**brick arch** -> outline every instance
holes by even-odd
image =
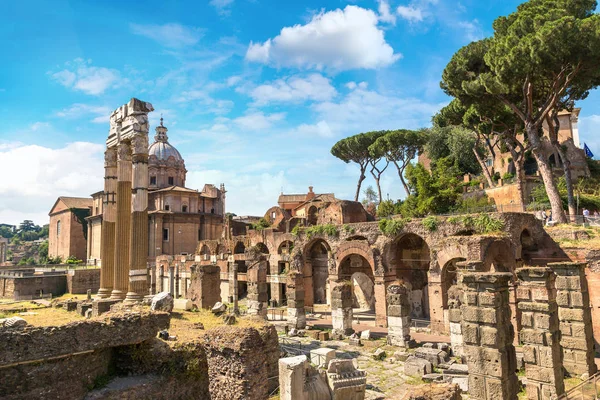
[[[278,254],[279,250],[280,247],[283,242],[289,241],[293,243],[295,248],[295,246],[297,242],[297,238],[293,235],[288,233],[283,233],[285,234],[281,234],[275,235],[272,245],[273,246],[272,253],[274,254]]]
[[[360,255],[368,262],[371,267],[373,274],[376,275],[381,274],[382,271],[378,271],[377,264],[373,253],[373,249],[369,246],[367,242],[363,241],[351,241],[342,243],[337,249],[336,256],[336,274],[339,274],[339,266],[345,258],[354,254]]]
[[[483,268],[486,272],[491,271],[492,265],[496,268],[495,272],[510,272],[514,273],[516,268],[516,259],[515,248],[509,239],[501,239],[499,240],[494,240],[487,245],[483,253]]]
[[[456,244],[458,245],[449,245],[444,247],[438,251],[434,259],[437,264],[439,268],[439,272],[442,273],[444,268],[449,261],[460,258],[468,259],[468,250],[463,246]]]

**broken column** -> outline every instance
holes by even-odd
[[[100,288],[97,295],[101,298],[106,298],[110,297],[113,287],[114,280],[115,240],[116,199],[117,173],[117,156],[116,147],[106,149],[105,156],[105,170],[103,200],[103,208],[101,238],[101,265]]]
[[[197,265],[191,267],[191,282],[189,288],[188,297],[198,309],[211,309],[216,303],[221,301],[220,284],[220,268],[215,265]]]
[[[549,267],[526,267],[517,270],[520,285],[517,290],[518,307],[521,312],[521,324],[522,328],[519,334],[523,349],[523,357],[527,382],[526,388],[528,399],[537,400],[550,400],[564,393],[564,384],[561,357],[559,323],[557,312],[556,293],[554,286],[554,275]]]
[[[305,294],[304,289],[304,278],[301,272],[294,271],[290,271],[287,276],[287,287],[286,291],[287,295],[287,323],[291,328],[302,329],[306,328],[306,318],[304,306],[304,298]]]
[[[411,323],[410,310],[409,292],[408,288],[399,282],[393,282],[387,289],[387,298],[388,310],[387,314],[388,336],[387,341],[389,345],[404,347],[408,347],[410,340],[410,327]]]
[[[133,134],[135,135],[132,139],[132,200],[131,204],[130,263],[128,292],[126,296],[126,302],[134,302],[141,301],[145,295],[149,294],[147,261],[149,244],[148,229],[148,128],[147,115],[143,114],[145,120],[139,121]],[[130,115],[128,125],[132,130],[140,115]]]
[[[566,371],[572,376],[579,376],[586,373],[591,376],[598,370],[594,361],[594,344],[590,298],[585,270],[586,264],[582,263],[561,262],[548,264],[556,276],[556,300],[558,308],[559,328],[561,332],[560,344],[562,348],[563,364]]]
[[[279,359],[279,386],[280,384],[279,396],[280,400],[296,400],[305,398],[304,387],[306,376],[307,365],[308,363],[306,355],[297,356]]]
[[[511,324],[511,313],[509,305],[508,285],[512,278],[512,273],[490,273],[462,272],[459,278],[463,291],[463,299],[461,307],[464,349],[469,369],[469,393],[472,398],[491,400],[500,399],[508,399],[512,400],[517,398],[518,380],[516,374],[516,355],[513,343],[514,337],[514,330]]]
[[[131,150],[129,142],[120,142],[117,149],[117,174],[116,209],[114,267],[114,274],[113,289],[111,295],[111,299],[124,299],[127,292],[129,280],[129,259],[130,245],[131,223],[131,168]]]
[[[352,306],[352,284],[348,280],[337,284],[331,292],[331,310],[333,331],[332,334],[334,338],[342,338],[350,335],[354,332],[352,328],[353,313]]]
[[[268,309],[268,285],[266,281],[267,269],[267,263],[264,261],[260,261],[253,264],[248,270],[247,274],[248,280],[248,292],[247,296],[248,312],[249,315],[258,315],[266,318]]]

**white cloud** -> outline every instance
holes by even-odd
[[[295,129],[291,133],[294,135],[299,135],[310,136],[312,137],[317,136],[327,138],[333,137],[333,133],[329,125],[326,121],[320,121],[313,125],[309,124],[302,124]]]
[[[316,15],[305,25],[298,25],[283,28],[278,36],[263,43],[251,43],[246,54],[246,60],[278,66],[337,70],[336,71],[355,69],[374,69],[392,64],[401,57],[385,40],[383,31],[377,27],[378,18],[374,11],[350,5],[343,10],[339,9],[328,12],[322,12]]]
[[[396,17],[391,11],[389,3],[385,0],[379,0],[378,10],[379,14],[379,20],[383,22],[390,23],[395,25],[396,21]]]
[[[86,197],[103,187],[103,145],[86,142],[69,143],[65,147],[56,149],[35,145],[17,144],[13,146],[0,147],[0,170],[11,171],[11,179],[7,179],[0,187],[0,222],[15,224],[25,219],[31,219],[38,224],[48,223],[48,213],[57,197],[62,196],[73,196]]]
[[[69,107],[56,112],[56,116],[63,118],[69,119],[84,118],[92,118],[90,121],[94,123],[108,123],[110,115],[113,110],[106,106],[95,106],[86,104],[76,103]]]
[[[133,24],[129,24],[133,34],[144,36],[153,40],[166,47],[174,48],[178,48],[196,45],[202,37],[204,32],[201,28],[193,27],[189,27],[175,23],[168,23],[163,25],[155,25],[151,24],[147,25]]]
[[[206,90],[190,90],[182,92],[179,96],[174,98],[174,101],[178,103],[189,103],[196,106],[194,111],[201,113],[228,114],[234,106],[234,102],[230,100],[218,99],[213,98]]]
[[[263,130],[271,128],[274,122],[282,121],[285,117],[285,113],[275,113],[266,115],[262,112],[253,112],[240,117],[234,119],[233,122],[241,128],[244,129],[256,131],[257,130]]]
[[[235,0],[210,0],[209,4],[214,7],[220,15],[229,15],[231,11],[231,7],[234,1]]]
[[[423,13],[422,9],[416,7],[410,6],[399,6],[397,9],[397,13],[400,17],[409,21],[410,22],[419,22],[423,21],[424,17],[424,13]]]
[[[30,130],[35,131],[37,131],[44,128],[49,128],[50,126],[50,124],[46,122],[35,122],[30,126]]]
[[[482,39],[484,36],[484,34],[480,24],[477,19],[470,21],[458,21],[457,26],[463,30],[465,38],[469,41],[476,41]]]
[[[50,74],[52,78],[65,87],[81,91],[87,94],[96,95],[102,94],[107,88],[115,87],[120,77],[119,71],[113,69],[91,66],[91,60],[84,60],[79,58],[71,62],[66,63],[67,68],[63,70]]]
[[[332,99],[337,93],[329,79],[315,73],[304,78],[299,76],[294,76],[278,80],[258,86],[252,89],[249,94],[257,105],[264,105],[273,102],[285,102],[320,101],[327,101]]]
[[[442,104],[430,104],[414,98],[403,98],[368,90],[365,82],[361,82],[342,99],[338,102],[325,102],[313,105],[313,109],[318,115],[317,120],[326,122],[333,135],[348,134],[383,129],[398,129],[402,128],[413,129],[429,125],[431,116],[441,108]]]

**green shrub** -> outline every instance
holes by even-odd
[[[355,228],[349,225],[345,224],[342,227],[342,229],[345,233],[350,234],[354,234],[355,232]]]
[[[429,217],[424,218],[422,222],[423,225],[428,231],[433,232],[437,230],[438,225],[438,221],[437,217],[433,216],[427,216]]]
[[[381,232],[385,235],[389,237],[393,237],[398,235],[403,229],[405,225],[409,220],[403,219],[388,219],[384,218],[379,221],[379,228]]]
[[[459,224],[461,221],[460,217],[454,216],[447,218],[447,222],[453,225]]]
[[[78,259],[74,256],[69,256],[66,261],[66,265],[67,264],[75,265],[83,263],[83,261]]]
[[[504,180],[509,180],[513,178],[514,178],[515,175],[511,173],[508,172],[504,174],[502,178]]]
[[[291,233],[292,235],[297,237],[303,231],[303,227],[299,226],[301,225],[296,225],[291,231]]]
[[[330,224],[326,224],[324,225],[317,225],[306,228],[305,231],[307,238],[310,239],[317,235],[326,235],[332,237],[338,236],[339,233],[336,225]]]
[[[261,231],[265,229],[265,228],[269,228],[270,226],[269,222],[263,217],[264,218],[260,218],[258,222],[251,225],[252,229],[259,231]]]
[[[482,214],[473,219],[473,224],[474,228],[480,233],[489,233],[501,231],[504,227],[504,222],[487,214]]]

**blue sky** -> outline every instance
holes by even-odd
[[[0,222],[17,223],[26,218],[46,224],[49,210],[58,195],[86,196],[103,188],[103,143],[108,132],[108,114],[133,96],[152,103],[156,111],[151,114],[152,134],[162,112],[171,142],[179,149],[189,169],[187,187],[202,189],[203,183],[226,184],[228,212],[260,215],[275,202],[280,191],[304,193],[311,184],[317,192],[334,192],[338,198],[353,198],[358,170],[330,156],[330,147],[340,138],[368,130],[428,127],[431,115],[449,101],[439,88],[440,74],[454,52],[469,42],[491,35],[493,19],[516,10],[519,0],[424,0],[286,1],[265,0],[139,1],[25,1],[3,3],[5,17],[0,27],[0,121]],[[600,96],[596,91],[581,104],[580,133],[595,154],[600,154],[596,127],[600,120]],[[405,197],[395,170],[389,169],[382,180],[383,192],[393,198]],[[363,187],[374,182],[368,178]]]

